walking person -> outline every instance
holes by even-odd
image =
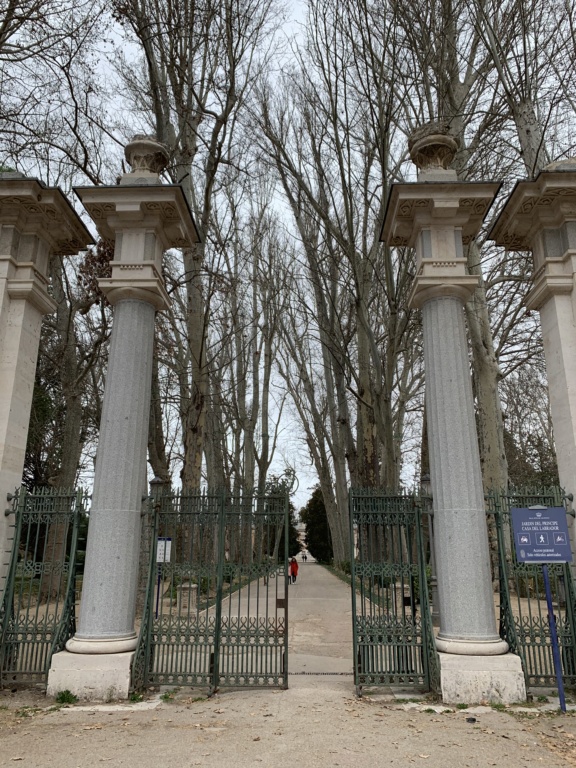
[[[290,580],[292,584],[296,583],[296,579],[298,574],[298,568],[299,570],[298,562],[294,556],[290,561],[289,570],[289,575],[291,578]]]

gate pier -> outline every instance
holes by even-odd
[[[3,514],[8,495],[21,485],[33,392],[42,318],[46,314],[54,312],[57,307],[48,292],[49,260],[52,254],[59,256],[75,254],[90,242],[90,235],[60,190],[16,172],[2,172],[0,176],[0,389],[2,396],[0,403],[0,496],[3,506],[0,515],[0,596],[4,590],[9,565],[10,545],[15,516]]]
[[[498,635],[492,592],[488,542],[479,454],[472,395],[463,304],[472,295],[479,278],[467,273],[464,248],[476,235],[499,187],[498,183],[459,182],[455,171],[447,169],[458,148],[456,140],[444,134],[439,126],[433,124],[420,130],[410,141],[410,156],[419,169],[417,184],[394,184],[391,190],[381,238],[390,246],[416,246],[417,271],[410,299],[411,306],[422,308],[423,317],[427,415],[434,510],[434,542],[440,613],[440,630],[435,642],[440,655],[442,697],[447,702],[490,700],[508,703],[525,699],[524,679],[519,657],[508,653],[508,644]]]
[[[575,282],[576,272],[576,157],[549,164],[535,179],[518,182],[501,212],[490,234],[490,239],[512,251],[533,251],[532,288],[526,298],[527,310],[539,310],[541,325],[560,484],[568,492],[573,492],[576,473],[576,336],[574,330],[576,299]],[[569,518],[569,527],[573,552],[576,548],[576,522]],[[576,576],[576,563],[572,564],[572,573]]]
[[[79,188],[75,190],[103,238],[116,241],[111,278],[99,280],[99,285],[114,308],[114,318],[97,456],[78,631],[67,644],[67,650],[53,657],[48,679],[48,693],[53,695],[64,688],[82,698],[127,698],[130,684],[130,666],[137,643],[134,626],[141,528],[142,500],[146,495],[146,459],[152,368],[155,312],[169,305],[162,277],[162,254],[170,247],[190,247],[199,238],[181,187],[177,185],[161,185],[158,174],[167,166],[168,156],[162,145],[145,137],[136,137],[126,148],[126,158],[134,170],[123,176],[118,186]]]

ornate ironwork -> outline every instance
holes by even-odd
[[[428,576],[425,558],[422,525],[422,512],[431,500],[408,493],[390,492],[374,489],[351,489],[349,499],[350,510],[353,634],[356,688],[360,696],[364,685],[400,685],[438,691],[440,682],[439,662],[435,647],[430,610]]]
[[[487,512],[495,516],[499,550],[500,634],[508,643],[512,652],[517,653],[521,657],[527,686],[538,686],[551,687],[556,685],[546,601],[540,565],[517,562],[511,527],[510,509],[514,507],[545,506],[564,506],[566,496],[560,487],[512,489],[505,493],[491,493],[487,498]],[[565,686],[576,687],[576,596],[569,566],[564,564],[548,565],[553,597]]]
[[[171,546],[170,562],[156,563],[156,546],[152,547],[147,593],[141,630],[132,670],[132,686],[137,689],[150,685],[206,686],[213,692],[224,686],[287,686],[288,507],[286,496],[207,494],[184,491],[160,495],[150,500],[153,507],[153,541],[169,538]]]
[[[77,554],[80,525],[83,518],[87,529],[86,513],[88,498],[82,490],[62,490],[43,488],[29,492],[23,486],[13,498],[14,533],[10,566],[0,609],[0,685],[28,682],[46,684],[52,654],[64,649],[65,643],[75,633],[75,616],[77,569]]]

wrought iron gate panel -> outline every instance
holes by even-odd
[[[13,510],[15,514],[13,546],[9,571],[0,609],[0,685],[18,683],[46,683],[52,655],[64,649],[65,643],[75,632],[76,558],[80,518],[85,511],[87,498],[82,491],[43,488],[28,492],[23,486],[13,498]]]
[[[208,686],[212,691],[224,686],[287,686],[287,533],[288,509],[286,496],[268,497],[187,494],[183,493],[155,498],[154,539],[171,539],[172,550],[170,563],[156,563],[156,545],[152,549],[147,597],[140,638],[133,666],[133,688],[147,685]]]
[[[362,491],[351,489],[350,497],[352,599],[355,682],[358,690],[367,685],[398,685],[437,690],[439,683],[439,665],[434,643],[430,613],[421,521],[421,499],[411,495],[385,495],[375,490]]]
[[[521,657],[527,685],[534,687],[552,687],[556,685],[547,608],[541,566],[535,564],[519,563],[516,559],[511,523],[510,508],[515,507],[541,506],[564,506],[564,493],[559,487],[541,489],[517,489],[504,494],[491,493],[488,498],[488,512],[495,515],[498,536],[500,604],[500,634],[508,642],[510,649]],[[576,688],[576,640],[575,635],[576,595],[569,565],[551,563],[548,568],[550,578],[565,685]]]

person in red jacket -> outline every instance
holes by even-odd
[[[289,577],[290,577],[289,581],[292,583],[296,583],[296,579],[298,574],[298,570],[299,568],[298,563],[295,557],[290,560],[289,569]]]

